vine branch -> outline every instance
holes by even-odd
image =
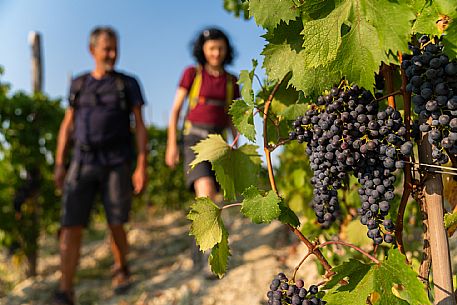
[[[390,97],[394,97],[395,96],[400,95],[402,94],[401,90],[396,90],[398,91],[395,91],[391,93],[385,95],[381,97],[376,99],[376,101],[380,101]]]
[[[345,241],[328,241],[321,244],[317,245],[318,248],[322,248],[328,245],[340,245],[344,246],[349,247],[359,252],[367,257],[371,260],[378,265],[380,264],[380,261],[371,255],[367,252],[356,246],[352,244],[344,242]]]
[[[276,84],[269,96],[265,104],[264,113],[263,137],[264,143],[264,150],[266,158],[269,180],[273,191],[279,196],[276,184],[274,177],[273,168],[271,160],[271,152],[268,145],[268,134],[266,120],[268,116],[268,112],[272,101],[274,96],[287,75]],[[326,277],[330,277],[334,274],[330,265],[319,249],[304,236],[301,231],[288,224],[289,229],[305,244],[310,252],[315,255],[322,265],[326,271]]]

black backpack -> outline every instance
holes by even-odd
[[[112,72],[115,80],[117,99],[115,104],[107,106],[101,103],[96,93],[92,92],[85,92],[85,85],[91,73],[86,73],[74,79],[71,86],[69,98],[69,103],[75,112],[75,120],[77,125],[74,131],[73,135],[75,143],[81,151],[90,152],[100,150],[108,150],[131,144],[130,121],[131,105],[127,97],[126,90],[126,82],[127,76],[118,72]],[[107,113],[111,114],[111,122],[108,124],[102,124],[107,116]],[[87,94],[84,104],[80,99],[82,94]],[[109,128],[101,127],[109,124]]]

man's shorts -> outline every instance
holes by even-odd
[[[105,166],[90,164],[79,164],[79,162],[72,162],[69,169],[65,181],[64,188],[61,226],[67,226],[88,225],[90,217],[90,213],[94,204],[97,193],[100,193],[108,223],[113,225],[127,223],[131,207],[132,189],[130,167],[128,163],[112,166]]]

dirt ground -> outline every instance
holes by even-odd
[[[240,213],[231,213],[225,217],[230,234],[229,242],[232,255],[229,264],[229,271],[221,280],[207,279],[204,272],[193,269],[192,248],[193,239],[188,236],[189,224],[183,212],[169,212],[165,214],[145,214],[141,220],[130,223],[128,238],[131,245],[129,257],[133,285],[126,295],[114,295],[111,289],[111,266],[113,262],[105,233],[106,225],[100,224],[85,238],[80,265],[76,281],[75,292],[79,305],[216,305],[266,304],[266,295],[269,285],[275,274],[283,270],[291,278],[295,266],[300,262],[306,250],[304,246],[290,243],[286,239],[296,241],[295,237],[290,235],[278,221],[267,225],[256,225],[241,217]],[[58,267],[59,261],[57,253],[58,246],[55,236],[43,237],[41,258],[39,262],[39,276],[19,283],[8,296],[0,299],[0,305],[49,305],[52,292],[56,287],[59,276]],[[309,261],[299,270],[297,278],[302,278],[310,285],[320,278],[313,263]]]

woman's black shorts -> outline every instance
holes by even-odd
[[[184,136],[183,143],[184,166],[185,182],[187,188],[193,191],[194,190],[193,186],[195,181],[199,178],[204,177],[212,177],[216,183],[215,173],[212,169],[211,163],[207,161],[204,161],[198,164],[191,170],[190,164],[195,158],[195,154],[191,147],[195,145],[202,140],[206,139],[197,135],[190,134]]]

